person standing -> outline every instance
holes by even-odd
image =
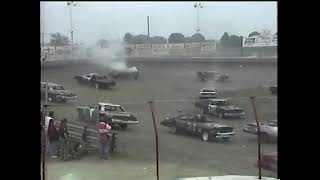
[[[109,126],[105,121],[99,121],[98,119],[97,123],[98,129],[98,136],[100,147],[100,159],[105,159],[106,161],[109,157],[109,144],[110,136],[111,136],[109,131],[111,128],[110,124]]]
[[[65,119],[61,120],[61,121],[58,132],[59,134],[59,138],[61,147],[60,156],[61,160],[68,160],[69,145],[69,141],[68,140],[69,136],[67,128],[67,119],[63,118]]]
[[[51,118],[49,123],[48,130],[48,134],[47,132],[49,143],[49,153],[52,157],[53,158],[57,158],[57,147],[59,139],[59,135],[57,130],[54,124],[54,120],[52,119]]]

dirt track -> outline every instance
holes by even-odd
[[[223,120],[210,116],[211,119],[234,126],[236,130],[236,135],[231,142],[224,143],[220,142],[202,142],[199,137],[192,137],[184,135],[174,135],[169,133],[168,129],[159,125],[159,121],[168,116],[175,115],[179,107],[185,112],[200,112],[193,106],[193,102],[166,102],[156,103],[156,118],[158,123],[160,146],[160,172],[166,179],[178,176],[199,176],[233,174],[252,175],[257,175],[257,169],[254,165],[257,160],[257,153],[256,137],[242,132],[243,125],[253,118],[252,110],[249,98],[243,99],[238,97],[261,96],[270,96],[269,92],[265,85],[277,84],[277,65],[250,65],[230,64],[226,65],[205,63],[146,63],[142,64],[135,64],[141,72],[140,79],[131,81],[123,80],[117,82],[117,86],[108,90],[99,90],[77,83],[72,77],[77,74],[92,72],[105,73],[105,68],[94,65],[79,66],[60,68],[49,68],[41,70],[41,79],[62,84],[76,93],[80,99],[72,102],[68,102],[66,107],[57,107],[53,108],[58,119],[65,117],[75,120],[76,114],[74,106],[94,104],[98,101],[122,104],[128,111],[137,115],[141,124],[131,126],[125,131],[119,131],[119,152],[113,155],[110,161],[103,163],[94,155],[86,157],[79,161],[66,163],[60,162],[49,162],[49,179],[56,179],[72,171],[76,171],[82,179],[106,179],[124,179],[128,177],[132,179],[147,179],[155,174],[155,148],[154,135],[150,110],[145,102],[149,100],[174,99],[195,99],[203,86],[214,86],[219,90],[222,97],[230,97],[232,102],[236,105],[245,108],[246,116],[244,120]],[[260,120],[277,119],[277,99],[260,99],[256,101]],[[216,71],[230,74],[230,81],[223,83],[212,81],[204,83],[195,80],[195,71],[199,69],[216,70]],[[266,152],[276,151],[276,144],[264,144],[262,150]],[[273,172],[263,171],[263,176],[275,176]],[[101,169],[101,177],[93,173]],[[140,175],[134,174],[140,171]],[[123,168],[121,170],[114,168]],[[90,175],[97,176],[94,178]]]

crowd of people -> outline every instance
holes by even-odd
[[[47,157],[55,159],[59,157],[62,160],[68,160],[72,158],[78,157],[86,151],[85,147],[81,146],[81,150],[79,145],[70,146],[70,137],[68,131],[67,125],[68,121],[66,118],[62,119],[58,128],[56,127],[53,112],[49,112],[49,115],[45,117],[44,125],[46,146],[46,153]],[[96,124],[97,124],[98,137],[99,145],[99,154],[100,158],[105,160],[109,159],[109,146],[112,135],[110,131],[111,127],[106,121],[102,120],[97,120]]]

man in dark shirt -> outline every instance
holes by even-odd
[[[54,124],[54,120],[52,119],[50,119],[48,129],[48,134],[49,148],[50,156],[51,154],[52,158],[57,158],[57,147],[59,139],[59,135],[57,130]]]

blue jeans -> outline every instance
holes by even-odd
[[[104,159],[108,159],[109,155],[109,138],[101,138],[99,139],[100,145],[100,156],[101,160],[102,158]]]

